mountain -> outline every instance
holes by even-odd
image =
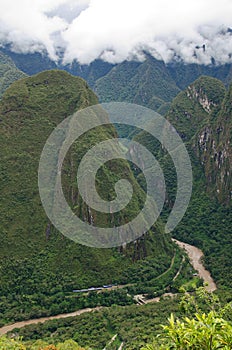
[[[1,51],[10,58],[14,62],[17,67],[28,75],[33,75],[43,71],[53,69],[57,69],[64,70],[75,76],[79,76],[86,80],[91,87],[93,87],[96,80],[105,75],[111,70],[114,65],[100,60],[96,60],[88,65],[81,65],[74,61],[70,64],[64,65],[61,59],[57,62],[51,61],[46,54],[37,53],[27,54],[14,53],[10,49],[6,48],[2,48]]]
[[[231,203],[231,174],[232,170],[231,129],[231,109],[232,97],[231,93],[232,85],[227,90],[220,80],[207,76],[202,76],[191,84],[174,98],[166,117],[176,129],[186,146],[191,159],[193,174],[193,188],[192,197],[186,214],[173,232],[173,237],[197,246],[202,249],[205,254],[205,264],[212,274],[218,287],[231,289],[232,271],[230,263],[232,258],[231,251],[232,238],[231,231],[232,226]],[[140,142],[154,154],[163,170],[167,187],[166,208],[163,215],[167,216],[175,200],[177,179],[174,166],[169,155],[151,135],[143,131],[134,135],[134,140]],[[143,182],[138,176],[138,181],[144,186]]]
[[[25,330],[22,334],[35,339],[41,337],[49,340],[53,334],[61,341],[69,337],[88,345],[99,343],[99,349],[103,348],[112,335],[120,333],[120,339],[139,349],[146,340],[152,338],[154,330],[173,309],[178,314],[176,301],[168,299],[138,308],[128,294],[149,293],[154,296],[154,286],[161,290],[169,286],[173,292],[179,291],[178,287],[183,285],[192,273],[188,265],[183,264],[182,255],[175,251],[168,236],[164,235],[162,221],[158,222],[147,235],[127,246],[113,249],[98,249],[81,246],[65,238],[52,226],[42,208],[38,193],[37,176],[39,158],[44,144],[51,131],[65,118],[79,109],[98,103],[97,96],[91,91],[86,82],[63,71],[51,70],[15,82],[7,89],[0,103],[0,238],[2,243],[0,253],[0,301],[1,324],[18,320],[72,311],[81,308],[99,305],[109,306],[115,304],[131,306],[101,310],[100,316],[90,314],[82,318],[62,320]],[[173,233],[176,238],[200,247],[205,255],[204,262],[215,280],[220,293],[231,299],[232,279],[231,259],[232,229],[231,200],[231,148],[232,86],[228,86],[231,79],[231,66],[202,66],[178,64],[166,65],[149,57],[143,62],[124,62],[115,66],[95,61],[91,66],[81,67],[75,62],[72,67],[75,72],[86,74],[102,100],[116,96],[120,99],[147,105],[157,110],[167,111],[166,116],[175,127],[185,143],[191,157],[193,172],[193,193],[187,212]],[[83,137],[81,144],[75,144],[66,156],[62,173],[62,182],[66,200],[81,220],[107,226],[113,217],[96,213],[84,203],[79,195],[76,184],[76,164],[88,148],[100,140],[116,137],[117,131],[110,125],[105,128],[98,129]],[[125,162],[111,163],[99,172],[97,182],[100,193],[107,200],[114,196],[114,184],[123,174],[132,182],[136,196],[130,207],[130,215],[136,215],[144,199],[145,179]],[[162,215],[167,218],[175,199],[177,179],[171,158],[147,132],[136,132],[134,138],[154,153],[164,171],[167,188],[166,207]],[[73,289],[101,286],[108,283],[129,284],[128,289],[105,293],[91,293],[86,297],[72,293]],[[31,71],[47,66],[45,61],[38,55],[38,65],[30,66]],[[181,270],[182,282],[169,283]],[[116,219],[124,223],[127,214],[123,213]],[[175,265],[174,275],[169,275],[173,260]],[[49,61],[50,68],[58,68]],[[199,77],[202,73],[212,75]],[[104,178],[109,181],[106,188]],[[36,56],[30,55],[32,61]]]
[[[232,195],[231,197],[232,179],[231,175],[232,169],[232,154],[231,141],[232,119],[232,110],[231,106],[232,96],[232,84],[226,93],[224,99],[221,104],[220,108],[209,110],[212,119],[212,122],[205,125],[198,136],[198,154],[204,167],[205,174],[208,187],[209,190],[215,192],[219,202],[224,203],[231,204]],[[217,107],[217,101],[214,100],[214,108]]]
[[[205,260],[206,266],[210,269],[218,287],[231,288],[232,271],[230,262],[232,258],[231,251],[232,238],[231,231],[232,224],[231,205],[231,173],[232,169],[231,128],[232,112],[231,114],[232,94],[232,84],[227,91],[221,81],[210,77],[201,77],[189,86],[186,90],[182,92],[174,99],[167,116],[171,123],[175,126],[186,145],[192,158],[192,163],[194,178],[193,195],[187,213],[174,233],[175,236],[188,242],[196,245],[202,248],[205,254]]]
[[[0,98],[5,90],[15,81],[21,78],[26,77],[26,74],[19,70],[14,63],[10,58],[10,57],[0,52]]]
[[[25,318],[70,311],[93,304],[92,299],[76,298],[71,290],[113,283],[129,283],[135,279],[143,281],[144,276],[149,275],[151,280],[168,268],[173,254],[173,248],[169,236],[163,234],[163,228],[160,221],[147,235],[125,247],[108,249],[98,249],[79,245],[61,235],[50,223],[42,207],[39,196],[37,180],[40,155],[46,140],[54,128],[66,117],[78,110],[97,103],[97,97],[90,89],[85,81],[64,71],[52,70],[40,73],[32,77],[22,79],[12,84],[3,96],[0,105],[0,189],[1,193],[0,212],[1,267],[0,271],[1,319],[2,323]],[[109,225],[113,219],[110,215],[95,212],[85,205],[78,194],[76,182],[76,163],[89,148],[98,142],[116,136],[116,130],[110,125],[105,127],[94,129],[82,137],[82,143],[75,143],[66,156],[62,172],[62,183],[65,196],[71,207],[81,219],[90,223],[93,217],[96,225]],[[144,200],[144,193],[136,181],[127,162],[121,161],[104,166],[97,177],[98,189],[104,198],[108,200],[114,194],[112,190],[118,178],[126,177],[132,184],[135,194],[126,211],[115,218],[122,224],[126,219],[136,216]],[[124,293],[119,302],[132,303],[132,299]],[[119,296],[117,292],[115,298],[110,299],[113,304]]]
[[[180,90],[176,85],[174,81],[169,74],[165,66],[164,62],[156,60],[152,56],[147,55],[146,60],[142,62],[125,61],[113,67],[109,73],[95,82],[95,90],[101,101],[110,101],[114,100],[119,101],[126,101],[146,106],[153,109],[158,110],[173,99]]]
[[[88,65],[81,65],[75,61],[69,65],[62,65],[62,56],[58,62],[53,62],[47,56],[39,53],[27,54],[14,53],[7,48],[1,50],[12,59],[17,67],[28,75],[32,75],[44,70],[53,69],[58,69],[65,70],[74,75],[84,78],[96,93],[101,101],[126,101],[141,104],[151,108],[164,115],[166,114],[173,98],[181,91],[202,75],[210,76],[218,79],[228,86],[232,79],[232,64],[217,65],[212,61],[211,65],[186,64],[182,61],[166,64],[161,60],[157,60],[146,52],[144,61],[127,61],[117,64],[111,64],[98,59]]]
[[[232,80],[232,65],[230,64],[217,65],[213,63],[210,65],[186,64],[183,62],[172,62],[167,65],[168,72],[174,81],[175,81],[177,86],[182,90],[188,87],[190,84],[201,76],[209,76],[221,80],[227,87]]]
[[[231,160],[232,152],[230,143],[231,139],[230,131],[231,129],[231,85],[228,92],[222,82],[216,79],[206,76],[200,78],[193,83],[184,91],[175,98],[169,111],[167,117],[176,128],[184,141],[191,145],[204,170],[208,190],[213,192],[213,196],[217,196],[219,201],[229,203],[231,198]]]

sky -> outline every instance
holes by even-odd
[[[232,0],[19,0],[0,0],[0,46],[10,45],[13,51],[22,53],[35,52],[47,52],[51,59],[56,60],[62,51],[64,63],[70,63],[75,59],[82,64],[88,64],[98,58],[113,63],[118,63],[126,59],[144,60],[144,52],[148,52],[158,59],[163,59],[166,63],[175,60],[182,60],[188,63],[210,64],[213,56],[216,63],[221,64],[232,62]]]

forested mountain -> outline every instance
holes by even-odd
[[[124,248],[112,249],[97,249],[79,245],[61,235],[50,223],[42,207],[38,192],[37,175],[40,155],[47,137],[58,123],[77,110],[97,103],[97,98],[84,81],[63,71],[51,70],[17,81],[5,92],[0,105],[0,154],[0,182],[1,190],[0,231],[1,247],[0,254],[1,262],[0,277],[1,281],[0,292],[3,301],[1,305],[2,322],[39,315],[62,312],[80,307],[78,298],[66,298],[64,292],[72,292],[73,289],[95,287],[111,283],[128,283],[135,278],[135,269],[138,276],[146,266],[152,274],[150,277],[154,278],[169,266],[174,251],[169,237],[163,234],[163,226],[158,223],[148,235]],[[82,142],[70,150],[65,160],[63,179],[64,192],[71,207],[82,220],[90,222],[94,218],[95,225],[105,225],[113,219],[109,216],[90,210],[81,200],[77,190],[75,167],[79,158],[89,146],[116,135],[115,129],[111,126],[94,130],[82,138]],[[125,218],[136,216],[145,196],[135,179],[126,161],[105,167],[99,174],[99,190],[104,198],[108,198],[117,178],[126,177],[131,183],[136,194],[124,214],[116,219],[122,223]],[[137,261],[144,259],[142,265]],[[105,177],[109,180],[105,186]]]
[[[231,231],[232,224],[231,205],[231,177],[232,163],[231,159],[232,155],[231,144],[231,125],[232,115],[231,110],[232,98],[231,94],[232,84],[227,91],[221,81],[213,78],[204,76],[198,79],[176,97],[173,101],[167,117],[176,128],[188,148],[192,158],[192,163],[194,175],[194,189],[191,202],[185,217],[174,233],[177,237],[202,247],[206,256],[205,260],[208,267],[212,272],[215,279],[219,286],[226,286],[231,288],[232,272],[230,262],[232,258],[231,251],[232,238]]]
[[[207,189],[211,192],[213,197],[217,197],[220,203],[230,203],[231,199],[231,158],[232,154],[231,145],[231,136],[230,132],[231,128],[231,85],[227,91],[221,81],[206,76],[200,78],[193,83],[184,91],[175,98],[169,111],[167,117],[177,129],[183,140],[191,145],[204,170],[206,179]]]
[[[43,55],[39,53],[31,54],[24,54],[14,53],[7,49],[1,49],[5,54],[9,55],[15,63],[17,67],[27,74],[32,75],[44,70],[57,68],[65,70],[74,75],[84,78],[97,94],[101,101],[126,101],[141,104],[153,109],[164,115],[167,111],[173,98],[200,76],[205,75],[220,79],[227,87],[232,80],[232,69],[231,64],[217,65],[212,61],[212,64],[207,66],[195,64],[186,64],[183,62],[173,62],[166,65],[161,61],[154,58],[149,54],[145,54],[145,60],[141,62],[137,61],[126,61],[114,65],[97,59],[88,65],[81,65],[75,61],[69,65],[62,65],[62,59],[58,62],[54,62],[49,59],[46,54]]]
[[[96,81],[94,88],[101,101],[110,101],[114,100],[119,101],[126,101],[135,103],[146,106],[155,110],[162,111],[168,108],[170,102],[177,94],[180,90],[170,75],[165,65],[162,61],[158,61],[149,55],[148,54],[146,60],[142,62],[125,61],[117,65],[106,75]]]
[[[88,82],[91,87],[93,87],[96,81],[101,77],[107,74],[111,70],[114,65],[100,60],[93,61],[90,65],[80,65],[75,61],[68,65],[63,65],[61,59],[57,62],[50,60],[47,54],[34,53],[32,54],[25,54],[15,53],[5,48],[2,48],[1,51],[6,55],[10,57],[18,68],[24,72],[29,75],[33,75],[45,70],[56,69],[65,70],[73,75],[82,77]]]
[[[205,261],[212,273],[218,285],[231,288],[232,269],[229,262],[232,258],[231,253],[232,238],[231,233],[232,222],[231,207],[231,169],[232,165],[231,158],[232,153],[231,146],[231,86],[227,91],[222,81],[206,76],[202,76],[194,82],[176,97],[173,101],[166,117],[176,129],[186,145],[191,157],[193,172],[193,194],[187,211],[183,219],[173,233],[175,237],[202,248],[206,256]],[[172,161],[166,152],[164,152],[157,142],[152,136],[144,131],[134,136],[134,139],[150,149],[158,159],[163,169],[168,190],[166,199],[167,207],[171,208],[175,200],[176,182],[176,176]]]
[[[176,174],[170,157],[148,133],[132,131],[131,136],[149,149],[157,158],[164,172],[167,186],[166,206],[161,218],[145,237],[127,246],[113,249],[99,249],[80,246],[61,235],[50,223],[40,203],[37,180],[39,158],[44,144],[48,136],[58,123],[77,110],[98,103],[98,97],[103,101],[117,100],[138,103],[159,111],[174,125],[189,151],[193,170],[193,194],[186,214],[173,233],[174,237],[201,248],[205,255],[205,264],[212,274],[220,293],[227,299],[232,290],[231,247],[232,242],[231,187],[232,154],[231,145],[232,91],[232,65],[216,66],[187,65],[180,62],[166,65],[148,55],[144,62],[123,62],[114,66],[102,61],[96,61],[88,66],[80,66],[77,62],[65,67],[38,54],[22,55],[5,51],[22,71],[30,75],[50,69],[26,79],[5,54],[0,54],[0,68],[3,61],[3,77],[2,91],[6,90],[0,101],[0,237],[1,241],[0,296],[1,325],[14,321],[71,311],[91,306],[131,305],[121,308],[110,308],[95,315],[85,315],[79,319],[55,322],[22,331],[27,340],[31,337],[49,339],[51,334],[56,334],[57,342],[72,338],[84,347],[96,344],[99,349],[103,348],[114,331],[134,349],[139,349],[156,332],[160,323],[169,315],[170,311],[179,312],[175,301],[165,300],[159,304],[144,305],[139,311],[130,295],[147,292],[153,298],[154,293],[168,291],[179,292],[179,288],[192,278],[193,272],[187,263],[183,264],[182,256],[172,245],[169,235],[164,235],[162,219],[166,220],[174,202],[176,193]],[[78,194],[76,183],[76,162],[87,149],[96,142],[117,136],[114,126],[91,131],[83,140],[82,145],[75,145],[66,156],[62,177],[65,195],[74,212],[84,220],[90,222],[93,216],[95,224],[106,225],[113,219],[88,209]],[[130,215],[136,215],[144,200],[144,177],[133,168],[125,162],[111,165],[99,173],[99,189],[107,200],[115,181],[125,175],[133,185],[136,197],[130,208]],[[129,284],[126,290],[80,296],[73,295],[73,289],[109,284]],[[91,91],[86,82],[56,68],[84,77],[96,92]],[[5,79],[10,70],[11,81],[24,77],[9,87]],[[179,270],[182,279],[170,283]],[[128,213],[116,219],[124,221]],[[104,177],[110,182],[105,187]],[[157,277],[164,274],[164,279]],[[120,345],[116,342],[115,349]]]
[[[12,59],[8,56],[0,52],[0,98],[6,89],[15,81],[21,78],[26,77],[26,74],[19,70],[15,65]]]

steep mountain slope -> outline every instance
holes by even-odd
[[[209,76],[220,80],[227,85],[232,81],[232,64],[217,65],[213,64],[209,65],[189,64],[185,64],[182,62],[174,62],[167,65],[167,68],[170,75],[175,82],[178,87],[182,90],[186,88],[190,84],[201,76]]]
[[[232,151],[231,144],[232,136],[231,132],[232,128],[232,84],[226,94],[220,108],[217,113],[212,111],[211,114],[212,118],[215,118],[214,122],[205,126],[201,131],[198,137],[198,153],[205,170],[205,173],[209,189],[216,191],[219,202],[231,204],[232,194],[231,196],[232,184]]]
[[[167,117],[177,129],[186,143],[192,158],[192,163],[194,174],[194,189],[192,199],[187,212],[183,220],[177,228],[175,234],[179,238],[202,247],[206,256],[205,261],[209,269],[210,268],[218,286],[226,286],[231,288],[232,271],[230,262],[232,258],[231,251],[232,238],[231,231],[232,226],[231,203],[231,171],[232,163],[231,159],[232,155],[231,144],[231,121],[232,115],[231,110],[232,98],[231,91],[232,85],[227,92],[220,81],[209,77],[201,77],[187,88],[184,92],[180,93],[174,100]]]
[[[4,92],[10,85],[12,83],[17,80],[21,78],[26,77],[26,74],[21,71],[17,68],[12,60],[6,55],[1,52],[0,53],[0,99]]]
[[[207,66],[194,64],[186,64],[183,62],[173,62],[166,65],[161,61],[154,59],[151,55],[147,54],[144,62],[130,61],[125,61],[119,64],[114,65],[100,60],[96,60],[89,65],[79,65],[78,62],[74,62],[70,65],[63,66],[61,61],[57,63],[50,60],[46,55],[42,55],[38,53],[25,55],[11,52],[9,49],[3,49],[3,52],[11,57],[19,69],[30,75],[37,73],[44,70],[57,68],[68,71],[72,74],[84,78],[96,92],[102,101],[123,100],[138,103],[157,110],[164,115],[167,111],[172,98],[176,96],[179,91],[184,89],[195,80],[203,75],[210,76],[219,79],[228,86],[232,79],[232,68],[231,64],[227,64],[219,66],[213,63]]]
[[[2,302],[0,304],[1,322],[28,317],[36,317],[48,314],[68,311],[84,305],[85,301],[72,297],[66,297],[65,293],[77,288],[83,288],[115,282],[130,282],[130,271],[139,271],[151,264],[152,277],[157,275],[169,267],[173,251],[169,238],[163,235],[162,225],[158,224],[147,236],[123,249],[98,249],[81,246],[62,236],[50,223],[43,210],[38,193],[37,174],[40,154],[47,138],[56,125],[77,110],[97,103],[97,99],[84,80],[72,76],[65,72],[51,70],[29,78],[22,79],[14,83],[5,93],[0,104],[0,189],[1,193],[0,210],[0,236],[1,242],[0,259],[1,263],[0,274],[0,293]],[[65,158],[63,174],[63,187],[67,199],[74,210],[79,203],[77,212],[83,220],[91,221],[88,208],[79,199],[76,187],[75,161],[86,149],[100,140],[115,137],[116,132],[112,125],[92,131],[82,139],[82,143],[73,147]],[[111,195],[109,188],[122,174],[132,183],[135,193],[135,197],[129,209],[129,215],[136,215],[145,196],[134,178],[129,166],[124,162],[110,164],[99,173],[99,190],[103,190],[102,197]],[[96,224],[103,225],[109,223],[110,217],[92,213]],[[123,221],[128,213],[124,213],[117,219]],[[102,185],[105,176],[108,181],[108,187]],[[136,270],[137,260],[144,258]]]
[[[17,67],[24,72],[29,75],[33,75],[43,71],[53,69],[57,69],[64,70],[75,76],[79,76],[86,80],[91,87],[93,87],[95,82],[101,77],[107,74],[111,70],[114,65],[100,60],[96,60],[88,65],[80,65],[75,61],[68,65],[63,65],[61,61],[55,62],[49,59],[49,58],[46,54],[36,53],[30,54],[26,54],[15,53],[10,50],[6,48],[2,48],[2,52],[9,57],[10,57]]]
[[[95,85],[95,90],[101,101],[109,101],[113,100],[120,101],[126,101],[144,105],[153,109],[158,110],[162,105],[166,104],[172,100],[180,90],[176,85],[174,80],[170,76],[163,62],[159,61],[148,55],[147,55],[146,60],[143,62],[126,61],[114,67],[108,74],[97,81]]]
[[[221,81],[214,78],[203,76],[198,79],[176,97],[173,101],[166,117],[176,129],[185,143],[191,157],[193,172],[193,191],[191,200],[186,214],[173,233],[176,238],[202,248],[205,254],[205,263],[212,273],[218,286],[232,288],[232,271],[230,262],[232,258],[231,251],[232,237],[231,232],[232,226],[231,203],[231,172],[232,163],[231,158],[232,154],[231,145],[231,109],[232,99],[231,90],[232,86],[227,90]],[[175,200],[176,186],[176,173],[170,157],[150,135],[144,132],[140,132],[134,138],[152,151],[159,161],[164,171],[167,188],[166,209],[163,215],[167,216]]]
[[[225,87],[219,80],[208,77],[201,77],[192,84],[183,92],[178,95],[174,100],[167,116],[167,117],[177,129],[184,141],[191,145],[204,170],[206,178],[206,182],[209,190],[211,189],[221,202],[230,202],[231,196],[230,192],[231,186],[231,154],[232,152],[230,144],[231,116],[231,86],[227,94]]]

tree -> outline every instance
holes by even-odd
[[[70,339],[71,340],[66,340],[65,342],[61,344],[61,343],[57,345],[57,350],[85,350],[85,349],[79,346],[75,341]]]
[[[26,348],[20,341],[12,339],[7,338],[6,336],[2,336],[1,338],[0,336],[0,349],[9,350],[26,350]]]
[[[143,350],[200,350],[215,350],[217,349],[232,350],[232,324],[228,321],[221,317],[229,312],[231,313],[231,304],[226,305],[226,307],[222,308],[217,297],[211,293],[206,292],[203,288],[199,288],[196,292],[197,297],[203,298],[211,310],[207,312],[203,312],[196,301],[196,298],[186,293],[181,303],[182,309],[184,306],[186,313],[191,308],[195,307],[196,310],[192,317],[185,316],[181,319],[175,318],[173,313],[168,320],[168,325],[163,325],[164,334],[158,336],[156,340],[153,344],[149,344],[142,349]]]

